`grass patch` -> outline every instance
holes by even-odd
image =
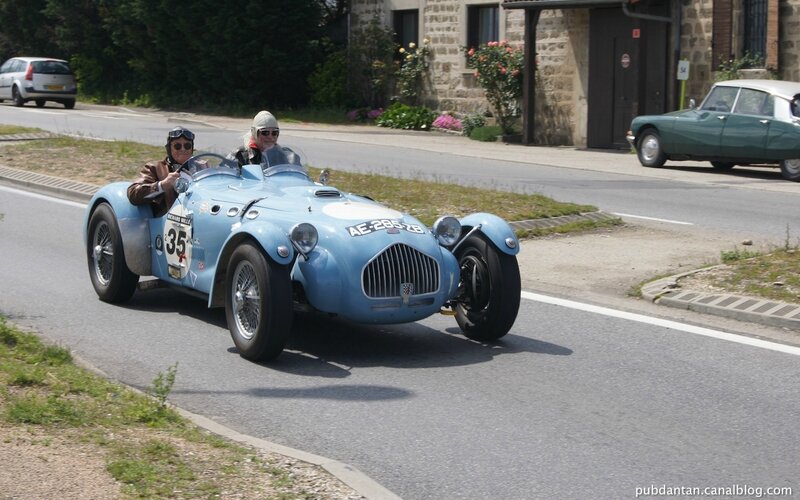
[[[722,259],[726,262],[736,264],[728,266],[723,272],[709,274],[707,281],[712,285],[738,293],[774,300],[795,303],[800,302],[800,250],[796,248],[782,248],[768,253],[740,252],[734,255],[735,259],[731,259],[732,255],[724,253],[729,260]]]
[[[12,135],[24,133],[41,132],[40,129],[12,125],[0,124],[0,135]]]
[[[458,217],[477,212],[489,212],[509,221],[517,221],[579,214],[596,210],[594,206],[559,202],[541,195],[512,193],[507,191],[467,187],[426,180],[400,179],[384,175],[352,173],[338,170],[331,173],[330,184],[344,191],[367,196],[390,207],[413,215],[429,226],[441,215],[448,214]],[[59,137],[45,141],[33,141],[0,147],[0,162],[11,167],[70,179],[100,186],[115,181],[132,180],[146,161],[163,157],[164,148],[127,141],[112,142],[68,137]],[[574,224],[561,228],[557,232],[578,231],[598,227],[595,222],[584,225]],[[529,237],[554,231],[529,232]],[[316,178],[320,171],[310,167],[312,177]],[[59,157],[61,161],[52,163],[53,156]]]
[[[111,382],[75,365],[67,349],[45,344],[36,336],[12,327],[0,315],[0,429],[15,442],[49,446],[56,442],[83,446],[92,445],[104,459],[107,472],[122,484],[122,494],[139,498],[215,498],[247,490],[262,498],[307,498],[309,493],[285,467],[276,467],[269,457],[256,455],[252,449],[237,445],[201,430],[185,420],[165,403],[176,376],[177,364],[157,375],[148,391],[153,397],[143,395]],[[76,456],[76,463],[83,459]]]
[[[495,125],[486,126],[478,127],[472,130],[469,135],[469,138],[475,140],[485,142],[493,142],[497,141],[497,137],[502,134],[502,130],[500,126]]]

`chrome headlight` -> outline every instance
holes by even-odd
[[[454,245],[458,240],[461,234],[461,224],[454,216],[443,216],[436,220],[433,225],[433,232],[440,244],[447,247]]]
[[[297,249],[304,255],[306,255],[314,249],[318,242],[318,233],[316,227],[309,223],[299,223],[292,227],[290,238]]]

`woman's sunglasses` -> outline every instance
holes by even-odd
[[[274,137],[278,137],[279,133],[279,129],[270,130],[264,129],[258,131],[260,135],[264,136],[268,136],[271,135]]]
[[[190,142],[184,143],[175,142],[171,145],[176,151],[180,151],[182,148],[188,151],[192,150],[193,148],[193,143],[188,143]]]

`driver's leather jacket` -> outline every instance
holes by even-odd
[[[163,160],[148,162],[143,166],[138,175],[127,190],[128,200],[135,205],[152,204],[153,212],[156,217],[160,217],[166,213],[172,205],[177,197],[177,192],[173,189],[167,189],[159,192],[158,182],[166,178],[169,173],[176,170],[181,166],[170,161],[168,157]]]
[[[249,164],[260,164],[262,161],[262,152],[257,148],[241,146],[228,155],[228,159],[235,159],[238,163],[240,167]]]

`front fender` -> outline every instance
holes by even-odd
[[[461,224],[464,229],[462,236],[467,234],[471,229],[480,226],[479,231],[483,233],[494,245],[499,250],[509,255],[514,255],[518,254],[520,249],[519,241],[514,231],[506,221],[495,215],[487,213],[475,213],[466,216],[460,219]]]
[[[152,208],[148,205],[132,205],[127,196],[127,189],[131,182],[117,182],[105,186],[96,192],[88,204],[84,217],[83,232],[84,247],[89,239],[88,231],[89,221],[93,212],[100,203],[108,203],[114,212],[120,232],[127,267],[135,274],[142,276],[152,275],[151,263],[149,222],[153,215]]]
[[[234,225],[230,234],[225,241],[217,258],[215,276],[208,303],[209,307],[218,306],[224,303],[224,295],[222,291],[227,273],[227,267],[230,256],[238,245],[245,241],[254,241],[261,247],[271,260],[279,264],[289,266],[295,258],[296,252],[287,234],[278,226],[268,221],[253,221],[245,220]],[[282,256],[279,252],[281,248],[286,248],[286,256]]]

